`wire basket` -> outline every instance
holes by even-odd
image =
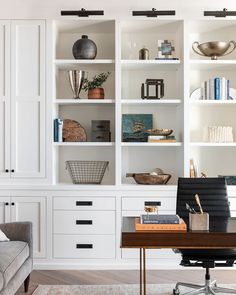
[[[106,169],[109,163],[108,161],[88,161],[72,160],[70,161],[66,161],[66,169],[68,169],[70,175],[72,180],[73,184],[100,184],[103,178]]]

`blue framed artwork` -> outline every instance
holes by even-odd
[[[146,142],[148,138],[148,134],[145,131],[148,129],[152,129],[153,127],[153,115],[151,114],[123,114],[122,117],[122,129],[123,141],[126,142]]]

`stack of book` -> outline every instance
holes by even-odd
[[[149,214],[144,214],[146,215],[141,215],[140,218],[136,218],[136,222],[135,227],[136,227],[136,231],[186,231],[187,229],[186,223],[177,215],[173,215]]]
[[[54,119],[54,142],[63,142],[63,135],[62,137],[63,129],[63,120],[59,118],[55,118],[57,119]]]
[[[229,91],[230,87],[230,81],[228,80],[224,77],[216,77],[214,78],[213,78],[204,82],[203,81],[202,90],[202,99],[205,100],[226,100],[230,99],[230,95]]]
[[[164,135],[159,136],[153,135],[149,135],[148,138],[148,142],[154,143],[157,142],[176,142],[176,140],[175,136],[162,136]]]

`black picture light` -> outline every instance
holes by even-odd
[[[92,15],[104,15],[104,11],[102,10],[87,10],[83,8],[81,10],[65,11],[61,11],[61,15],[64,16],[73,16],[84,17],[88,17]]]
[[[154,8],[151,9],[153,10],[143,11],[133,11],[132,14],[134,16],[140,16],[153,17],[169,15],[175,15],[175,10],[157,10]]]
[[[235,16],[236,16],[236,11],[229,11],[225,8],[221,11],[204,11],[204,16],[209,16],[220,17]]]

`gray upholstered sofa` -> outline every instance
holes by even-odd
[[[0,228],[7,236],[11,240],[8,242],[0,242],[0,295],[11,295],[15,294],[18,289],[24,281],[25,292],[29,291],[28,290],[29,282],[33,264],[32,253],[32,224],[29,222],[17,222],[13,223],[0,224]]]

